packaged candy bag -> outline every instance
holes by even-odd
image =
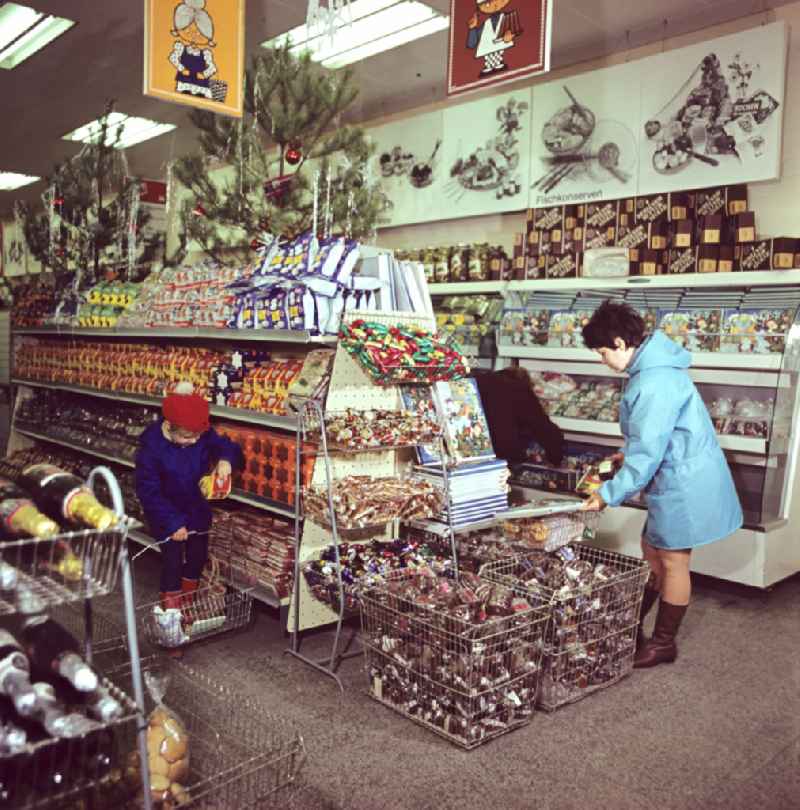
[[[155,806],[164,810],[169,810],[189,803],[190,797],[184,785],[189,777],[190,750],[188,733],[185,725],[175,712],[163,703],[169,684],[169,676],[168,672],[146,671],[144,675],[144,681],[150,695],[156,704],[148,719],[147,738],[148,763],[150,775],[151,796]]]
[[[227,498],[230,495],[232,486],[232,475],[221,477],[212,472],[202,478],[199,483],[201,492],[206,500],[214,500]]]

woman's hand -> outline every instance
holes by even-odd
[[[183,542],[187,540],[188,536],[188,529],[184,526],[179,529],[171,535],[171,540],[178,542]]]
[[[225,479],[229,477],[232,473],[232,468],[230,462],[226,460],[221,460],[216,464],[215,474],[217,478],[221,479]]]
[[[582,506],[581,511],[601,511],[605,509],[607,505],[606,503],[600,494],[596,492],[587,499]]]
[[[615,466],[619,467],[624,464],[625,457],[624,452],[620,451],[610,456],[610,460]]]

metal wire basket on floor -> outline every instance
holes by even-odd
[[[632,672],[636,630],[644,587],[649,574],[649,566],[645,561],[625,555],[578,544],[553,554],[533,552],[516,557],[489,563],[481,569],[480,576],[488,581],[505,585],[530,598],[538,598],[551,601],[551,620],[547,633],[543,664],[543,673],[537,704],[549,712],[615,683]]]
[[[298,775],[306,759],[304,740],[291,724],[269,713],[257,702],[241,695],[181,663],[161,656],[153,656],[141,662],[144,673],[166,674],[168,685],[162,704],[177,715],[188,732],[189,774],[182,782],[190,801],[180,806],[208,810],[227,810],[263,807],[269,796],[271,805],[279,806],[290,799]],[[130,680],[130,667],[123,667],[109,676],[123,687]],[[147,695],[146,715],[155,708],[155,701]]]
[[[464,748],[472,748],[531,721],[538,686],[544,634],[550,611],[536,596],[530,604],[524,600],[513,603],[513,592],[503,585],[485,586],[480,594],[475,593],[471,608],[450,611],[423,596],[416,598],[420,574],[410,568],[390,573],[385,583],[362,593],[362,623],[370,696]],[[453,580],[439,579],[439,587],[456,589]]]

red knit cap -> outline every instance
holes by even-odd
[[[173,393],[165,398],[162,405],[163,416],[172,426],[183,429],[192,433],[201,433],[209,429],[209,404],[204,398],[196,394],[185,394]]]

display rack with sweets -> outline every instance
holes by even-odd
[[[54,312],[57,304],[57,295],[54,284],[39,283],[39,278],[35,281],[25,281],[16,283],[13,289],[14,303],[11,313],[11,322],[12,328],[30,328],[45,325]]]
[[[594,377],[583,375],[572,376],[555,372],[531,372],[530,376],[535,392],[548,414],[552,417],[558,416],[599,421],[616,422],[619,417],[619,405],[621,398],[621,386],[619,381],[603,377]]]
[[[354,611],[360,609],[360,597],[364,590],[383,582],[391,572],[400,569],[428,566],[441,573],[453,567],[448,551],[442,555],[426,544],[405,539],[382,542],[375,540],[365,544],[350,545],[346,543],[339,544],[339,553],[345,610]],[[301,569],[312,595],[338,612],[340,607],[335,546],[328,546],[321,551],[318,558],[306,561]]]
[[[747,353],[758,354],[781,353],[785,351],[787,335],[794,321],[794,309],[786,309],[765,308],[763,309],[725,309],[722,314],[721,339],[720,351],[727,353]]]
[[[723,397],[712,400],[707,406],[716,432],[721,435],[732,435],[768,439],[770,433],[771,415],[774,405],[773,399],[759,400],[747,398],[735,400],[731,398]]]
[[[383,583],[362,592],[362,623],[369,691],[372,698],[467,749],[528,723],[532,718],[540,677],[544,635],[549,618],[549,607],[537,598],[524,598],[501,584],[491,584],[463,571],[457,581],[427,569],[405,570],[391,572]]]
[[[543,676],[536,703],[549,711],[580,699],[597,690],[611,685],[632,672],[640,604],[649,572],[648,564],[642,560],[584,545],[572,546],[566,545],[554,552],[534,551],[518,557],[492,562],[482,568],[481,578],[502,584],[531,599],[540,599],[551,605],[551,619],[547,629],[543,662]]]
[[[325,432],[328,449],[349,452],[387,448],[411,447],[421,444],[436,442],[442,432],[434,414],[380,409],[366,411],[349,409],[340,413],[328,413],[325,417]],[[321,426],[312,424],[309,434],[309,441],[318,444],[321,440]]]
[[[109,328],[117,326],[119,320],[130,307],[134,306],[139,295],[140,285],[133,282],[126,282],[118,281],[103,281],[96,284],[83,293],[74,318],[75,325],[83,327],[100,327]]]
[[[462,347],[479,345],[483,339],[492,334],[502,315],[503,300],[499,297],[469,295],[471,296],[448,296],[436,302],[436,323],[440,334],[444,336],[452,336]]]

